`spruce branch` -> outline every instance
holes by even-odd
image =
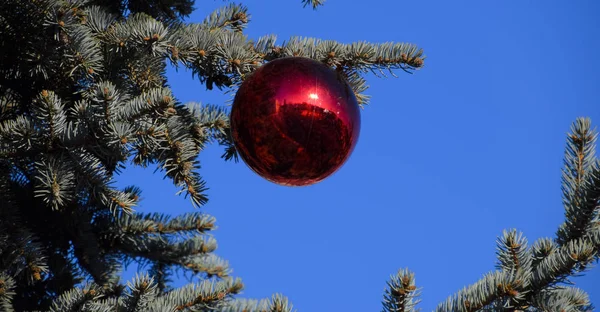
[[[225,161],[233,160],[234,162],[238,162],[239,160],[239,156],[233,142],[233,138],[230,131],[227,132],[227,133],[219,138],[219,144],[226,147],[224,152],[221,156]]]
[[[228,112],[220,106],[208,105],[200,106],[200,104],[194,103],[188,103],[187,107],[194,119],[192,120],[193,126],[192,135],[199,146],[203,148],[206,143],[215,141],[220,145],[225,147],[225,150],[222,156],[226,161],[233,160],[236,162],[238,161],[238,155],[233,142],[230,129]]]
[[[162,309],[158,310],[155,308],[164,307],[171,307],[178,311],[211,310],[217,310],[224,306],[225,302],[231,299],[233,295],[237,294],[243,289],[243,285],[240,279],[227,278],[219,281],[205,280],[195,285],[190,285],[179,288],[170,292],[166,295],[158,298],[153,308],[148,311],[165,311]]]
[[[525,281],[520,273],[516,273],[500,271],[496,271],[487,274],[480,280],[474,284],[461,290],[456,294],[437,306],[436,311],[450,311],[454,312],[471,311],[478,311],[496,303],[498,300],[504,300],[505,304],[502,308],[515,308],[515,302],[521,302],[526,298]]]
[[[344,71],[346,79],[351,86],[357,99],[358,104],[362,107],[369,103],[370,96],[362,93],[368,89],[368,85],[366,84],[366,80],[362,77],[355,71],[349,70]]]
[[[64,55],[71,62],[71,68],[69,71],[69,76],[82,77],[88,77],[92,75],[100,73],[103,71],[102,60],[102,54],[99,43],[92,38],[92,34],[88,27],[78,24],[66,29],[66,36],[69,43],[69,52]]]
[[[123,303],[124,311],[147,311],[153,302],[157,298],[158,292],[157,285],[151,277],[147,275],[136,275],[133,282],[128,282],[127,284],[129,291]]]
[[[332,41],[306,37],[293,37],[279,46],[274,47],[270,55],[265,56],[266,60],[289,56],[299,56],[311,58],[329,64],[334,64],[343,67],[381,71],[384,69],[391,71],[394,69],[401,69],[409,72],[412,70],[420,68],[424,65],[424,59],[423,50],[412,44],[404,43],[396,43],[390,42],[378,44],[374,44],[366,42],[356,42],[348,44],[337,43]]]
[[[55,210],[60,209],[71,203],[74,199],[75,181],[75,176],[68,166],[68,162],[58,158],[52,157],[49,159],[36,162],[37,169],[34,176],[35,189],[34,193],[36,197],[40,197],[48,206]]]
[[[89,307],[93,300],[97,300],[101,296],[101,292],[96,285],[92,284],[88,284],[83,288],[74,288],[71,290],[60,295],[61,296],[54,301],[50,309],[51,312],[67,312],[90,311]]]
[[[557,241],[559,245],[563,245],[574,239],[581,238],[589,227],[592,220],[597,212],[600,199],[600,164],[595,155],[595,147],[598,134],[596,130],[591,129],[591,121],[587,118],[578,118],[571,128],[571,132],[568,136],[564,162],[565,166],[562,179],[563,202],[565,207],[565,212],[566,220],[561,226],[557,232]]]
[[[422,67],[424,63],[423,51],[412,44],[400,43],[392,43],[374,44],[363,42],[344,44],[329,40],[323,40],[312,38],[294,37],[280,46],[275,45],[275,36],[264,36],[254,42],[235,32],[221,31],[210,31],[201,25],[187,25],[181,29],[171,39],[173,43],[170,52],[176,51],[176,57],[172,52],[168,56],[172,61],[178,60],[187,67],[191,67],[194,76],[198,76],[201,82],[207,84],[207,88],[212,90],[213,84],[220,88],[224,86],[233,87],[239,84],[243,79],[263,62],[287,56],[298,56],[312,58],[347,73],[358,72],[364,73],[369,72],[384,74],[383,69],[393,74],[393,70],[398,69],[408,72]],[[350,83],[355,92],[360,94],[365,89],[364,82],[353,78],[358,84]],[[364,103],[369,98],[364,97]]]
[[[91,191],[91,196],[94,201],[98,201],[107,209],[115,213],[122,210],[129,214],[132,208],[137,202],[127,193],[116,190],[111,187],[113,181],[111,175],[100,159],[87,151],[83,148],[78,148],[71,151],[67,150],[66,152],[69,158],[69,163],[76,174],[76,185]]]
[[[122,106],[116,107],[116,115],[119,120],[133,123],[137,121],[143,121],[148,115],[156,117],[166,115],[168,108],[173,108],[175,104],[175,100],[170,89],[166,88],[151,88],[137,96],[122,103]]]
[[[95,37],[101,40],[106,40],[107,32],[112,25],[116,22],[116,16],[108,12],[103,8],[96,5],[88,6],[81,9],[82,13],[86,18],[86,22],[85,24],[90,30]]]
[[[396,275],[392,275],[387,283],[388,287],[385,289],[383,305],[383,312],[400,312],[419,311],[414,307],[421,301],[418,300],[419,292],[415,285],[414,274],[406,269],[404,270],[400,270]]]
[[[128,60],[126,65],[127,73],[127,78],[130,78],[124,83],[129,84],[130,89],[141,92],[147,91],[151,89],[163,87],[166,83],[166,79],[164,77],[166,70],[166,65],[162,57],[158,56],[154,57],[148,57],[143,60],[138,59]],[[140,53],[139,51],[135,53]]]
[[[588,294],[580,289],[572,287],[560,287],[558,288],[545,290],[536,295],[532,299],[532,305],[540,311],[546,312],[555,311],[593,311],[594,308],[590,302]]]
[[[194,235],[203,234],[215,228],[216,219],[210,215],[198,212],[187,213],[174,217],[164,214],[153,213],[151,214],[125,214],[121,215],[118,221],[122,231],[132,235],[151,234],[164,234],[177,235],[177,237],[186,237],[191,234]]]
[[[276,294],[272,296],[271,303],[270,303],[268,311],[271,312],[291,312],[293,309],[293,307],[289,302],[288,298],[280,294]]]
[[[597,246],[591,240],[584,238],[571,240],[541,261],[539,263],[533,272],[532,279],[532,287],[534,292],[564,282],[568,282],[568,278],[574,274],[581,272],[587,269],[589,264],[593,261],[598,251]]]
[[[188,103],[186,106],[190,114],[193,118],[193,129],[192,133],[199,146],[203,147],[210,139],[217,139],[222,134],[226,134],[229,130],[229,114],[223,107],[212,105],[201,105],[198,103]]]
[[[572,127],[572,133],[568,136],[563,175],[563,200],[566,212],[566,222],[558,229],[556,242],[546,237],[536,241],[530,250],[526,250],[526,239],[514,230],[503,233],[503,237],[498,242],[499,267],[504,272],[496,272],[486,276],[475,284],[463,290],[437,308],[441,311],[470,311],[493,307],[518,307],[522,309],[532,305],[540,311],[587,311],[591,309],[586,294],[578,290],[562,286],[569,283],[569,278],[585,271],[600,253],[600,224],[598,220],[600,194],[599,165],[594,153],[597,133],[591,129],[589,119],[578,118]],[[493,292],[493,286],[498,279],[511,278],[517,276],[517,285],[505,288],[511,291]],[[502,273],[511,275],[502,277]]]
[[[529,271],[532,261],[532,257],[530,252],[527,247],[527,240],[522,233],[518,233],[516,229],[513,229],[509,231],[503,231],[502,237],[497,240],[497,252],[498,260],[497,269],[502,270],[506,272]]]
[[[550,255],[555,252],[558,247],[552,239],[548,238],[539,238],[533,245],[531,249],[532,255],[532,268],[536,268],[540,262]]]
[[[35,129],[34,124],[30,119],[23,116],[18,116],[13,119],[3,120],[0,124],[0,156],[5,157],[10,157],[19,158],[31,151],[34,147],[34,142],[41,140],[39,132]]]
[[[183,263],[185,259],[200,258],[205,261],[205,255],[215,250],[217,246],[213,237],[205,238],[198,236],[193,236],[177,242],[169,241],[165,235],[148,235],[134,236],[121,234],[120,241],[114,241],[126,254],[137,257],[144,257],[149,259],[173,264],[178,263]],[[151,226],[148,232],[152,233],[154,230]]]
[[[0,309],[4,312],[11,312],[15,310],[12,304],[12,298],[14,297],[16,284],[13,278],[8,274],[4,272],[0,272]]]
[[[286,297],[280,294],[274,294],[271,299],[263,299],[259,300],[253,299],[236,299],[228,301],[227,303],[216,310],[216,311],[221,312],[290,312],[295,311],[289,301]]]
[[[248,11],[247,7],[240,4],[232,3],[224,7],[219,8],[207,16],[203,22],[206,27],[211,30],[220,29],[229,29],[233,31],[240,32],[246,27],[250,19],[250,15],[246,12]]]
[[[195,233],[205,233],[208,231],[215,229],[215,225],[216,219],[212,216],[202,213],[185,213],[169,220],[163,229],[162,233],[181,233],[191,231]]]
[[[228,262],[220,258],[213,254],[208,254],[197,256],[193,255],[188,257],[184,257],[180,263],[182,265],[187,269],[192,271],[194,274],[198,274],[203,273],[207,278],[216,277],[221,278],[228,277],[231,273]]]
[[[89,109],[89,116],[93,118],[92,122],[97,122],[99,130],[107,131],[106,127],[115,121],[119,121],[119,112],[124,109],[125,104],[128,99],[128,96],[123,94],[114,84],[109,81],[102,81],[87,90],[84,95],[84,100],[86,100],[89,105],[82,107],[78,107],[78,109]],[[80,117],[87,117],[85,114]]]
[[[158,141],[161,147],[161,152],[157,157],[166,176],[170,178],[176,186],[181,188],[177,194],[185,193],[185,197],[189,196],[193,204],[197,206],[201,206],[205,204],[208,199],[205,194],[207,190],[205,181],[203,181],[197,171],[199,168],[199,162],[197,158],[199,150],[189,133],[186,129],[181,127],[181,118],[177,116],[171,116],[166,119],[164,127],[159,128],[155,133]]]
[[[214,218],[210,216],[196,213],[173,218],[158,214],[140,215],[142,214],[121,215],[119,222],[120,229],[116,230],[111,228],[106,229],[104,234],[115,248],[129,258],[142,262],[146,259],[155,265],[159,265],[164,268],[173,266],[197,274],[203,273],[208,277],[227,277],[230,272],[227,262],[212,254],[217,247],[216,240],[209,236],[200,236],[204,232],[214,228]],[[115,236],[115,232],[121,233]]]
[[[172,46],[168,56],[176,67],[180,63],[195,70],[196,74],[210,71],[213,69],[211,64],[217,61],[214,58],[218,36],[225,32],[221,29],[211,31],[201,24],[188,24],[177,28],[171,33],[170,38]],[[200,77],[205,76],[201,74]]]
[[[259,38],[256,44],[237,31],[246,23],[237,23],[246,19],[248,15],[244,6],[231,5],[216,11],[201,24],[180,25],[174,29],[167,31],[151,20],[150,16],[135,15],[123,23],[116,23],[110,41],[119,49],[123,48],[149,51],[154,56],[162,55],[170,59],[175,64],[180,63],[191,69],[193,76],[197,76],[209,88],[234,87],[263,62],[286,56],[302,56],[314,59],[349,73],[356,71],[382,73],[386,70],[393,74],[393,69],[401,69],[408,72],[422,67],[424,59],[423,52],[414,45],[403,43],[393,43],[373,44],[362,42],[343,44],[329,40],[322,40],[311,38],[293,37],[281,46],[275,46],[274,36]],[[355,91],[365,89],[363,80],[358,85],[351,84]],[[130,36],[129,28],[136,34],[143,33],[143,35]],[[233,26],[235,31],[230,31],[223,25]],[[148,44],[144,41],[152,41],[151,49],[147,50]],[[360,100],[366,102],[367,98]]]
[[[51,91],[44,90],[40,94],[33,102],[32,108],[33,118],[35,124],[41,133],[40,137],[46,142],[48,149],[52,148],[52,144],[62,139],[66,129],[66,113],[64,107],[64,105],[56,94]]]
[[[499,240],[500,250],[499,249],[500,267],[505,270],[491,273],[472,285],[462,290],[437,307],[437,311],[475,311],[492,307],[515,308],[521,309],[532,304],[536,300],[542,303],[542,297],[534,298],[546,291],[559,288],[561,283],[568,283],[568,277],[586,270],[593,261],[598,252],[600,245],[600,230],[596,229],[584,238],[569,241],[566,245],[558,247],[547,239],[539,240],[532,248],[532,260],[526,259],[530,256],[523,250],[525,240],[514,231],[504,232],[504,237]],[[528,270],[526,266],[521,265],[518,270],[513,270],[516,263],[527,263],[532,261],[532,270]],[[513,248],[508,248],[511,241]]]
[[[152,56],[156,56],[164,54],[167,52],[168,44],[167,40],[169,31],[168,27],[159,21],[146,14],[140,13],[129,17],[124,24],[118,24],[122,27],[117,32],[127,33],[128,41],[129,42],[134,44],[133,48],[140,49],[147,52]]]
[[[280,46],[276,46],[273,38],[263,38],[258,47],[259,51],[266,52],[267,45],[273,45],[270,52],[258,54],[268,61],[283,57],[290,57],[297,56],[310,58],[324,63],[336,69],[343,74],[353,89],[361,105],[368,104],[369,97],[362,94],[368,87],[360,74],[369,72],[385,76],[384,69],[393,75],[393,70],[400,69],[409,73],[424,66],[425,57],[423,51],[413,44],[391,42],[379,44],[375,44],[364,42],[356,42],[348,44],[342,44],[334,41],[303,37],[293,37]]]
[[[260,312],[269,311],[271,308],[271,300],[267,299],[255,300],[257,299],[233,299],[219,309],[215,310],[221,312]]]

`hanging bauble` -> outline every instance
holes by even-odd
[[[341,75],[324,64],[307,58],[295,57],[287,57],[271,61],[260,67],[242,83],[235,97],[231,113],[231,127],[233,140],[237,150],[244,161],[251,169],[264,178],[277,184],[291,186],[303,186],[316,183],[331,175],[345,163],[357,143],[360,129],[360,109],[352,89]]]

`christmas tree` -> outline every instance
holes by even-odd
[[[152,214],[135,211],[142,191],[135,186],[116,188],[113,177],[132,165],[160,169],[196,207],[207,203],[207,185],[201,177],[198,156],[210,142],[223,145],[225,161],[238,158],[230,136],[228,107],[180,103],[171,91],[165,73],[168,65],[187,69],[209,89],[235,90],[249,74],[266,62],[289,56],[301,56],[320,61],[341,72],[350,84],[360,104],[367,104],[365,71],[413,71],[424,66],[423,52],[413,44],[356,42],[351,44],[308,38],[292,38],[279,44],[274,35],[250,39],[242,33],[251,16],[244,5],[229,4],[209,15],[202,23],[184,23],[182,19],[192,13],[194,0],[6,0],[0,3],[0,276],[0,308],[7,311],[293,311],[291,303],[282,295],[260,300],[241,299],[237,296],[244,287],[240,279],[233,277],[226,261],[215,254],[216,241],[210,234],[216,225],[214,217],[198,211],[181,215]],[[506,231],[498,240],[498,268],[439,305],[438,311],[516,310],[547,311],[584,311],[592,309],[588,296],[582,290],[565,285],[569,277],[584,270],[597,259],[600,246],[600,224],[598,220],[600,193],[600,163],[595,156],[596,133],[587,119],[577,119],[568,138],[563,175],[563,199],[567,217],[554,239],[540,239],[529,246],[523,235],[515,230]],[[403,269],[391,277],[383,296],[383,311],[411,311],[417,308],[419,290],[411,272]],[[149,268],[131,281],[120,280],[124,263],[137,262]],[[179,270],[193,274],[195,281],[184,288],[172,288],[171,277]],[[305,1],[303,5],[317,8],[323,1]]]

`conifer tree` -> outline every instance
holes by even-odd
[[[359,42],[347,44],[310,38],[291,38],[279,44],[273,34],[251,40],[242,33],[251,16],[243,4],[228,4],[208,16],[201,24],[182,22],[193,10],[194,0],[4,0],[0,2],[0,311],[293,311],[292,305],[281,294],[262,300],[236,299],[243,287],[240,279],[231,276],[227,262],[216,255],[216,240],[208,234],[215,228],[216,219],[198,210],[182,215],[146,214],[135,211],[142,190],[133,185],[119,190],[113,185],[113,177],[129,165],[158,168],[197,206],[206,204],[206,184],[200,176],[198,155],[208,143],[222,144],[224,160],[238,159],[229,134],[228,111],[223,107],[179,102],[169,87],[165,73],[167,66],[186,67],[210,90],[215,88],[233,90],[253,71],[266,62],[286,56],[311,57],[341,71],[351,85],[361,105],[369,103],[363,72],[404,70],[410,72],[424,65],[423,51],[413,44]],[[600,197],[600,165],[594,154],[596,135],[586,118],[575,122],[567,147],[562,187],[567,219],[554,239],[541,239],[529,247],[520,232],[506,231],[498,242],[498,269],[438,306],[439,311],[514,310],[549,311],[590,311],[588,296],[581,290],[563,286],[568,277],[585,269],[597,257],[600,244],[598,205]],[[413,311],[419,299],[412,272],[404,269],[392,277],[384,294],[383,311]],[[144,264],[150,269],[130,281],[121,281],[122,264],[132,261]],[[191,272],[199,281],[181,288],[171,288],[170,278],[175,271]],[[323,4],[322,0],[302,0],[303,5],[315,8]]]

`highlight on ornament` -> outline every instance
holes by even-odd
[[[287,57],[271,61],[262,66],[243,82],[236,94],[231,113],[231,128],[234,144],[244,162],[256,173],[269,181],[285,186],[305,186],[320,182],[334,173],[346,162],[356,145],[360,130],[360,109],[356,98],[352,89],[343,77],[325,64],[307,58],[297,57]]]

